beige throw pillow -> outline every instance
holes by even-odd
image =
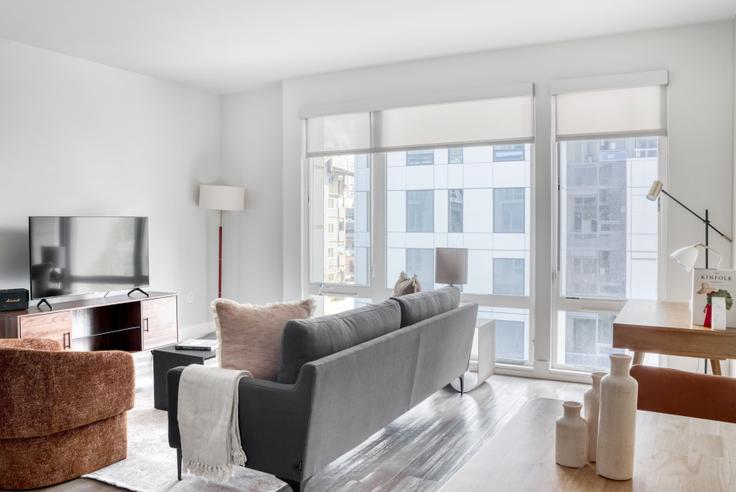
[[[412,278],[408,278],[403,270],[399,276],[393,290],[393,295],[398,297],[399,296],[416,293],[421,291],[421,286],[416,275],[415,274]]]
[[[217,299],[212,304],[217,331],[220,367],[248,371],[257,379],[275,380],[279,367],[282,333],[287,320],[309,318],[314,310],[315,305],[312,299],[287,303],[277,303],[262,305],[241,304],[228,299]]]

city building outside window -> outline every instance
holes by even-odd
[[[525,260],[522,258],[494,258],[493,263],[493,293],[497,295],[508,295],[523,296],[525,292]]]
[[[499,233],[523,233],[525,230],[525,188],[496,188],[494,191],[494,232]]]
[[[431,190],[412,190],[406,192],[406,226],[407,232],[434,232],[434,192]]]
[[[435,157],[433,150],[416,150],[412,151],[408,151],[406,157],[406,164],[410,166],[433,165]]]
[[[448,191],[448,232],[453,233],[463,233],[463,189],[452,189]]]
[[[406,272],[409,277],[416,275],[423,290],[432,290],[434,287],[434,250],[429,248],[406,248]]]
[[[517,144],[513,145],[495,145],[493,151],[493,158],[494,162],[512,162],[517,161],[522,163],[525,159],[525,152],[526,146],[523,144]]]
[[[449,148],[448,151],[448,158],[449,164],[462,164],[464,161],[464,155],[463,148]]]

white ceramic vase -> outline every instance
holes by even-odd
[[[586,439],[587,427],[585,421],[580,414],[582,405],[578,402],[572,401],[565,401],[563,405],[564,414],[556,420],[556,437],[555,441],[556,461],[559,465],[576,468],[580,468],[586,464]]]
[[[627,480],[632,478],[634,460],[638,382],[628,374],[632,359],[630,355],[614,354],[610,356],[611,368],[611,373],[601,379],[601,388],[599,422],[599,428],[597,441],[596,468],[597,474],[613,480]]]
[[[587,426],[587,459],[591,462],[596,462],[596,456],[599,418],[600,388],[601,378],[607,374],[604,372],[593,372],[591,376],[592,378],[592,387],[585,392],[584,397],[584,416]]]

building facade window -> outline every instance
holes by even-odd
[[[406,157],[406,164],[409,166],[414,166],[433,165],[435,159],[434,150],[414,150],[412,151],[408,151]]]
[[[448,160],[449,164],[462,164],[464,161],[464,155],[463,148],[449,148],[448,151]]]
[[[450,189],[448,192],[448,232],[453,233],[463,233],[463,189]]]
[[[521,296],[525,295],[525,260],[522,258],[494,258],[493,263],[493,293],[496,295],[508,295]]]
[[[498,145],[494,146],[493,157],[494,162],[512,162],[517,161],[522,162],[526,160],[526,146],[523,144],[515,144],[513,145]]]
[[[434,232],[434,192],[431,190],[411,190],[406,192],[406,228],[407,232]]]
[[[434,250],[429,248],[406,248],[406,272],[409,277],[416,275],[423,290],[432,290],[434,287]]]
[[[525,188],[496,188],[494,191],[494,232],[499,233],[523,233],[525,230]]]

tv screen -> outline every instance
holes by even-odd
[[[149,282],[148,233],[148,217],[85,217],[29,217],[29,229],[31,297],[36,299],[49,297],[129,289],[147,286]]]

